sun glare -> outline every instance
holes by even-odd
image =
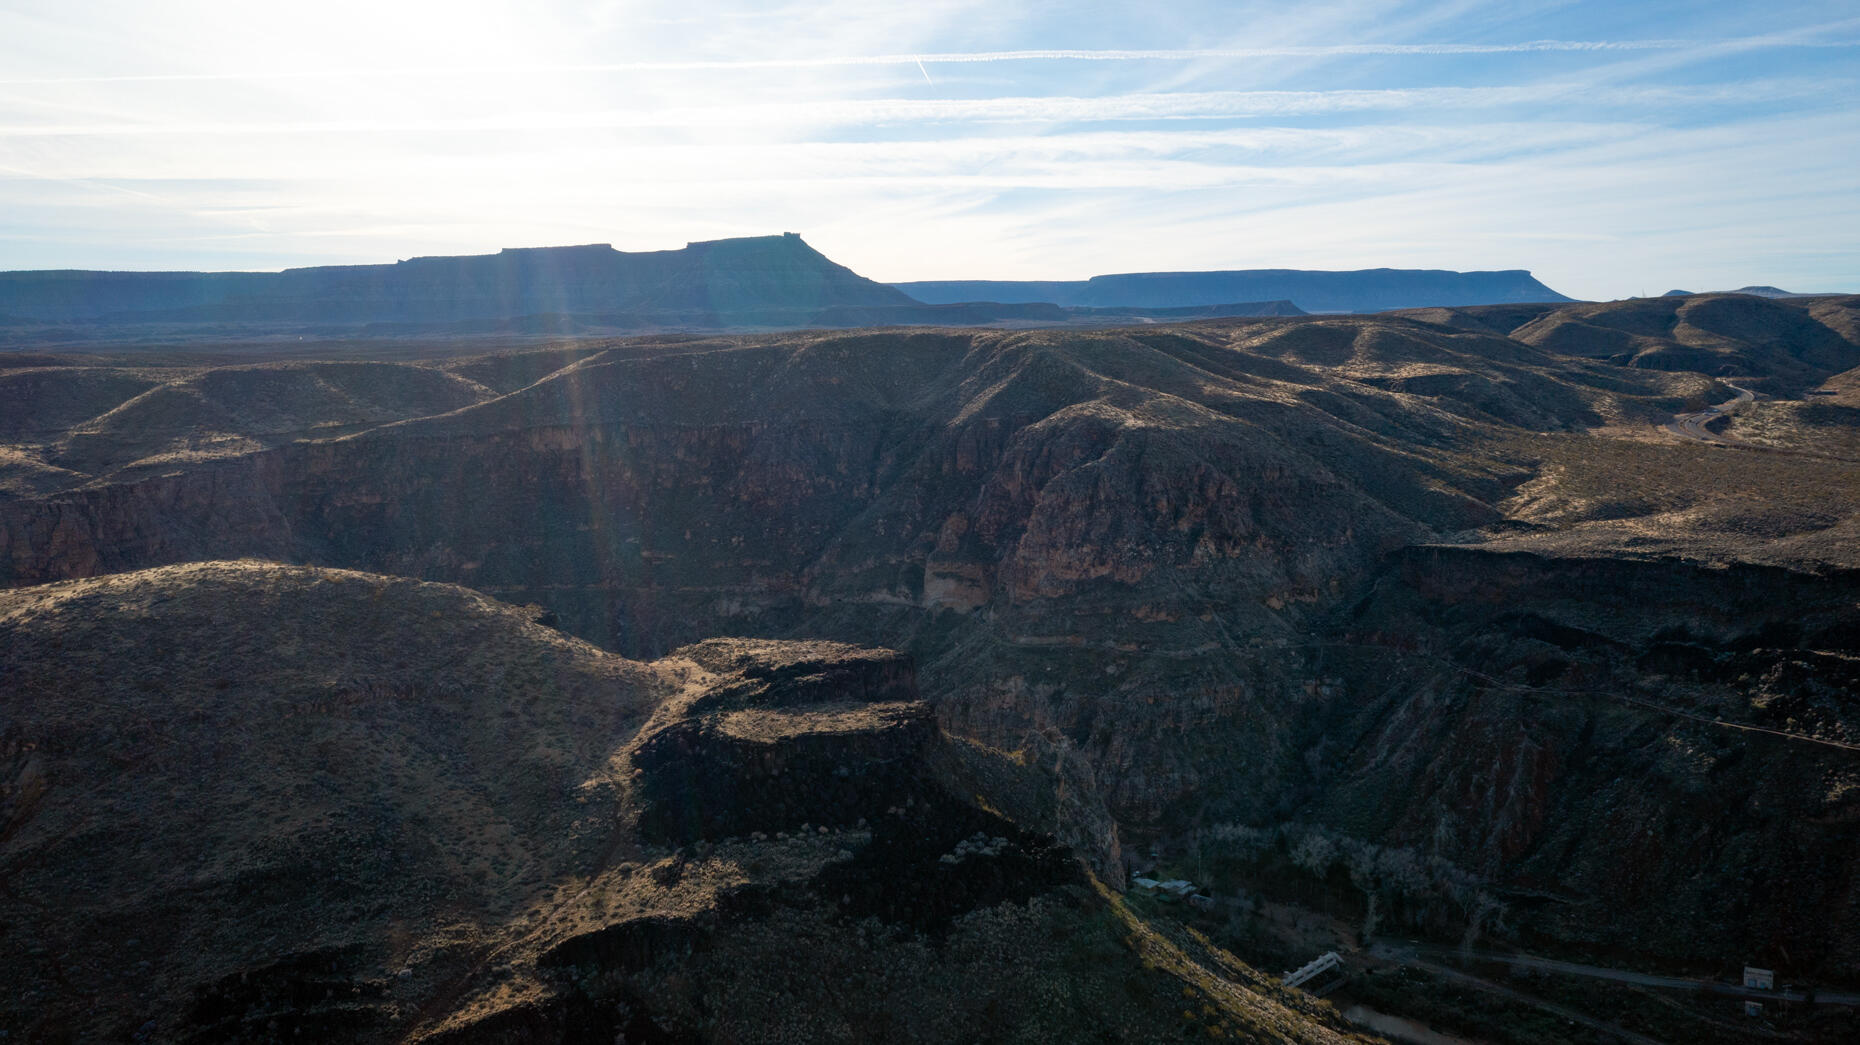
[[[1139,16],[1068,17],[1041,9],[962,1],[888,12],[860,4],[343,3],[32,6],[0,14],[1,265],[252,268],[569,241],[665,248],[695,238],[796,229],[860,270],[894,280],[948,275],[1071,278],[1109,269],[1262,266],[1528,268],[1589,297],[1631,292],[1650,268],[1678,284],[1729,285],[1757,276],[1814,289],[1860,267],[1849,229],[1860,223],[1860,114],[1849,106],[1860,27],[1833,9],[1804,9],[1786,26],[1725,4],[1689,8],[1683,37],[1655,14],[1547,3],[1493,26],[1427,5],[1396,4],[1368,30],[1353,5],[1178,5]],[[1792,244],[1725,259],[1701,248],[1705,239]]]

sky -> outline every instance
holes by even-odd
[[[629,251],[676,248],[688,241],[793,231],[831,258],[875,279],[1076,279],[1109,272],[1270,267],[1528,269],[1559,292],[1591,300],[1770,283],[1794,291],[1860,291],[1860,6],[1853,2],[1608,0],[1071,3],[829,0],[811,3],[299,0],[0,0],[0,269],[270,269],[598,241]]]

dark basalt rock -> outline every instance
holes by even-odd
[[[710,929],[691,920],[652,916],[617,923],[595,931],[573,936],[546,950],[537,959],[540,966],[551,968],[578,965],[597,965],[609,972],[625,974],[638,972],[661,958],[685,954],[702,945]]]
[[[679,722],[655,733],[634,752],[634,765],[643,772],[641,830],[650,837],[681,842],[738,835],[758,830],[771,833],[801,824],[849,825],[905,798],[919,786],[923,748],[936,734],[934,715],[926,703],[824,706],[803,712],[739,711]]]
[[[657,724],[648,728],[631,752],[642,802],[640,830],[651,838],[683,842],[763,831],[771,834],[803,823],[844,826],[877,814],[922,787],[925,748],[938,734],[932,709],[917,698],[914,667],[906,656],[831,643],[787,644],[740,640],[713,640],[677,651],[672,658],[689,660],[719,676],[706,692],[663,710]]]
[[[873,917],[922,932],[939,933],[962,913],[1002,903],[1024,903],[1034,896],[1084,884],[1084,874],[1074,855],[1051,839],[1021,829],[1001,818],[950,799],[947,795],[931,793],[876,820],[871,842],[850,860],[828,866],[814,885],[821,896],[838,899],[840,910],[853,919]]]
[[[304,953],[226,976],[213,983],[197,987],[181,1039],[193,1045],[212,1045],[259,1040],[283,1040],[305,1036],[318,1041],[355,1040],[359,1034],[386,1022],[385,983],[358,977],[363,954],[359,945]]]

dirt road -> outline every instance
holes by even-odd
[[[1735,398],[1697,412],[1676,414],[1666,428],[1685,439],[1729,445],[1737,445],[1741,441],[1723,437],[1709,431],[1708,425],[1736,407],[1755,400],[1755,393],[1725,381],[1724,385],[1737,393]]]

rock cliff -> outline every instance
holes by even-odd
[[[1860,833],[1860,720],[1850,696],[1860,677],[1860,572],[1536,554],[1528,551],[1442,547],[1398,552],[1372,595],[1350,610],[1310,659],[1313,675],[1333,679],[1335,720],[1312,753],[1310,770],[1321,795],[1305,815],[1382,846],[1444,857],[1488,883],[1512,931],[1541,946],[1563,946],[1628,961],[1648,953],[1703,975],[1728,960],[1828,971],[1860,969],[1860,871],[1848,857]],[[1366,881],[1366,889],[1388,888],[1387,920],[1423,919],[1430,896]]]

